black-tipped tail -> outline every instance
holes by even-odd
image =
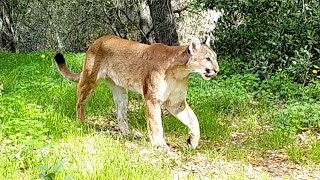
[[[56,61],[59,72],[66,78],[73,81],[78,82],[80,77],[80,73],[75,73],[69,70],[66,65],[64,56],[60,53],[57,53],[55,56],[55,61]]]
[[[64,56],[60,53],[57,53],[55,56],[55,60],[57,64],[65,64],[65,60]]]

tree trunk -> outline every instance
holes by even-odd
[[[178,38],[178,34],[177,34],[175,18],[173,13],[171,4],[171,0],[148,0],[147,2],[149,6],[152,19],[153,29],[155,34],[155,38],[156,42],[161,43],[163,43],[167,45],[179,45]]]
[[[142,43],[151,44],[151,43],[155,43],[155,39],[153,30],[152,29],[152,19],[150,14],[150,10],[148,4],[147,5],[147,0],[141,0],[140,3],[139,12],[140,10],[139,16],[140,14],[140,20],[139,25],[142,32],[141,33],[141,37]]]
[[[62,42],[58,32],[57,33],[57,30],[55,34],[58,45],[58,51],[61,52],[64,50],[64,46],[63,42]]]
[[[3,40],[2,33],[3,35],[3,22],[1,18],[0,19],[0,52],[4,49]]]
[[[14,25],[13,18],[13,14],[12,10],[15,4],[14,3],[16,2],[10,1],[0,1],[2,14],[2,25],[3,31],[1,32],[5,32],[6,35],[5,38],[6,43],[9,45],[9,50],[13,52],[17,52],[18,50],[17,48],[18,38],[16,29]]]

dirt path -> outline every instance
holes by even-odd
[[[186,179],[190,178],[197,179],[262,179],[288,179],[307,180],[311,179],[320,180],[320,165],[309,167],[303,166],[290,162],[285,152],[280,150],[276,151],[268,151],[265,157],[257,162],[249,163],[239,160],[229,161],[222,157],[214,159],[210,158],[204,154],[199,153],[186,157],[185,154],[176,148],[172,148],[172,152],[169,154],[164,154],[137,142],[129,140],[129,137],[125,142],[125,146],[128,152],[134,151],[139,154],[141,159],[155,164],[161,161],[170,164],[174,179]],[[96,119],[90,123],[95,127],[114,136],[119,136],[119,129],[116,123],[112,121],[102,124],[100,123],[106,121],[95,118]],[[135,132],[132,136],[135,138],[144,136],[140,133]]]

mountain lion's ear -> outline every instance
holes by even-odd
[[[191,55],[193,55],[194,52],[200,49],[201,45],[200,41],[198,37],[196,37],[195,39],[194,37],[194,41],[193,39],[189,45],[189,48],[188,48]]]
[[[205,44],[210,47],[210,43],[211,39],[209,35],[208,35],[204,43]]]

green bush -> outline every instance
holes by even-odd
[[[319,101],[320,99],[320,82],[316,82],[314,83],[307,85],[309,86],[304,87],[304,94],[306,97],[306,99],[310,100]]]
[[[319,26],[320,22],[320,4],[317,0],[303,1],[291,0],[287,1],[275,0],[243,0],[239,1],[217,0],[203,1],[206,7],[212,9],[223,10],[224,14],[219,20],[216,28],[214,32],[215,40],[215,46],[220,56],[228,60],[228,64],[230,69],[229,73],[251,73],[258,74],[261,79],[266,79],[279,72],[287,74],[296,81],[303,83],[319,77],[319,73],[312,70],[319,69],[320,61],[320,30]]]
[[[297,102],[288,105],[283,109],[276,112],[274,121],[276,127],[284,130],[293,132],[306,130],[307,129],[314,129],[319,130],[320,128],[320,105],[319,103],[315,103],[311,104],[312,103],[303,102],[301,103]]]
[[[299,101],[304,102],[308,102],[312,101],[312,102],[320,100],[320,82],[316,81],[312,82],[307,85],[300,84],[295,82],[293,78],[286,74],[278,73],[268,79],[258,82],[258,86],[252,92],[254,97],[260,99],[265,99],[281,101],[288,102],[294,102]]]
[[[241,90],[243,93],[243,91],[248,95],[254,98],[261,100],[286,100],[284,101],[293,100],[309,100],[313,98],[318,98],[316,97],[320,92],[320,87],[319,83],[311,83],[305,87],[301,84],[294,82],[293,78],[289,77],[289,75],[282,73],[277,73],[268,79],[262,80],[258,75],[254,74],[247,74],[241,75],[243,74],[233,75],[222,75],[218,77],[218,82],[219,82],[218,86],[225,86],[226,89],[230,89],[231,94],[236,94],[237,97],[239,94],[237,91]],[[234,88],[234,89],[228,88],[228,86]],[[315,89],[316,86],[319,90]]]
[[[257,91],[253,92],[257,98],[263,99],[267,98],[268,99],[287,100],[299,98],[302,96],[302,92],[300,90],[302,87],[302,85],[295,83],[292,78],[285,74],[277,74],[267,79],[262,81],[259,86]]]

